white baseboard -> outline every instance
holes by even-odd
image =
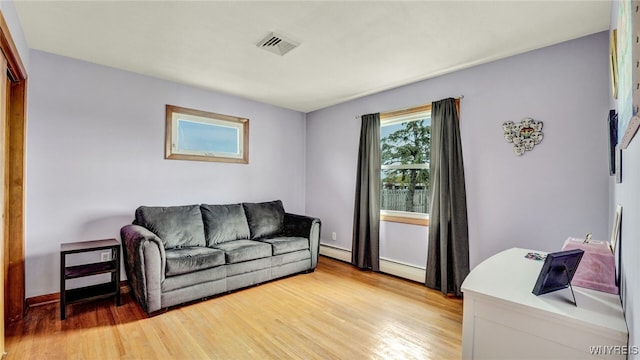
[[[380,259],[380,271],[384,273],[396,276],[417,282],[424,283],[426,274],[426,269],[415,267],[415,266],[394,261],[387,259]],[[351,251],[336,247],[320,244],[320,254],[335,259],[346,262],[351,262]]]
[[[385,259],[380,259],[380,270],[381,272],[421,283],[425,283],[426,270],[411,265]]]
[[[335,259],[346,262],[351,262],[351,251],[344,249],[336,247],[320,244],[320,255],[322,255]]]

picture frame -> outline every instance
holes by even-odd
[[[640,118],[638,113],[640,108],[640,68],[634,60],[640,56],[640,42],[636,40],[635,34],[640,32],[640,7],[633,5],[632,0],[620,0],[618,11],[618,25],[616,35],[616,46],[618,77],[617,76],[618,133],[619,143],[622,149],[626,149],[637,133],[640,126]]]
[[[612,176],[616,174],[616,147],[618,143],[618,118],[617,114],[615,110],[610,110],[608,118],[609,138],[609,175]]]
[[[615,169],[616,183],[622,183],[622,170],[623,172],[622,165],[622,147],[620,146],[616,146],[615,153]]]
[[[575,296],[571,287],[571,282],[577,270],[579,264],[584,254],[584,250],[580,249],[571,249],[547,254],[545,261],[542,267],[532,292],[536,296],[564,289],[570,286],[572,294],[574,306],[576,304],[575,300]]]
[[[619,5],[618,22],[616,30],[616,38],[617,68],[618,72],[617,81],[618,88],[617,95],[619,133],[617,138],[622,140],[626,131],[626,129],[632,117],[632,108],[633,104],[632,93],[632,45],[631,41],[632,31],[631,0],[620,0]]]
[[[249,158],[249,119],[176,106],[166,104],[166,113],[165,159],[204,161],[248,164]]]
[[[617,29],[613,29],[611,33],[610,42],[610,71],[612,86],[612,94],[614,99],[618,99],[618,63],[617,40]]]
[[[621,225],[622,219],[622,205],[618,204],[615,211],[613,221],[611,235],[609,243],[610,250],[615,254],[620,236]]]

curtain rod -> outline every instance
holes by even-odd
[[[417,105],[419,106],[414,106],[406,108],[395,110],[388,111],[384,111],[384,113],[390,113],[399,111],[406,110],[422,106],[425,106],[423,105]],[[462,94],[458,96],[460,97],[454,98],[452,98],[456,100],[460,100],[464,99],[464,95]],[[355,119],[361,119],[361,116],[355,116]],[[428,105],[430,105],[429,103]]]

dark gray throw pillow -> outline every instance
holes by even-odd
[[[135,211],[135,223],[144,227],[156,234],[162,241],[166,249],[200,246],[206,246],[202,216],[199,205],[189,205],[187,206],[153,207],[141,206]]]
[[[250,233],[243,206],[241,204],[219,205],[212,205],[202,204],[201,209],[207,246],[209,246],[235,240],[244,239],[249,239]]]
[[[251,235],[251,239],[255,239],[278,234],[282,231],[284,224],[284,216],[285,212],[282,203],[279,199],[275,201],[259,203],[243,203],[243,205],[247,219]]]

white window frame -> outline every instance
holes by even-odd
[[[390,112],[380,114],[380,127],[412,121],[416,121],[427,117],[431,118],[431,104]],[[391,210],[380,210],[380,221],[394,222],[425,226],[429,225],[429,213],[421,213]],[[429,169],[429,162],[422,164],[411,164],[381,165],[381,170],[394,169]]]

